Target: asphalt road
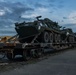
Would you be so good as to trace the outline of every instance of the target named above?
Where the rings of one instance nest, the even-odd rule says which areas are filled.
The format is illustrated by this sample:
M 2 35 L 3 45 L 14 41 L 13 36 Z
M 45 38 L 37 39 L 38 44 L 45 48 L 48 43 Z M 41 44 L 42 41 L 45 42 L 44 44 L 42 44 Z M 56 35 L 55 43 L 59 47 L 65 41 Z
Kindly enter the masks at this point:
M 59 54 L 52 56 L 50 56 L 46 59 L 45 59 L 33 64 L 23 65 L 25 66 L 18 68 L 14 68 L 16 69 L 8 71 L 1 73 L 0 74 L 1 75 L 76 75 L 76 49 L 71 49 L 73 50 L 69 50 Z

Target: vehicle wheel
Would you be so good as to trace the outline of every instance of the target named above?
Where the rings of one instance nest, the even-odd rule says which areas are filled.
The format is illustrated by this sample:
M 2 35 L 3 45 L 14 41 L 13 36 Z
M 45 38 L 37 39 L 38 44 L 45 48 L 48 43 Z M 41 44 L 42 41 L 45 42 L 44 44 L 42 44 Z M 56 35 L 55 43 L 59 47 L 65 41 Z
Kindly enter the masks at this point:
M 75 40 L 73 36 L 72 38 L 72 42 L 76 41 Z
M 43 40 L 42 38 L 43 42 L 48 43 L 49 41 L 49 33 L 48 32 L 44 32 L 43 36 Z
M 55 43 L 59 42 L 58 41 L 58 37 L 56 33 L 55 35 Z
M 53 35 L 54 34 L 50 33 L 50 38 L 49 39 L 50 43 L 53 43 Z
M 23 58 L 24 60 L 28 60 L 32 57 L 30 57 L 30 52 L 29 52 L 25 50 L 23 52 Z
M 15 56 L 11 53 L 7 53 L 7 57 L 9 60 L 13 60 Z
M 1 52 L 0 55 L 0 59 L 6 58 L 5 57 L 5 53 Z
M 43 55 L 43 51 L 41 49 L 37 49 L 36 51 L 35 49 L 35 58 L 39 58 Z

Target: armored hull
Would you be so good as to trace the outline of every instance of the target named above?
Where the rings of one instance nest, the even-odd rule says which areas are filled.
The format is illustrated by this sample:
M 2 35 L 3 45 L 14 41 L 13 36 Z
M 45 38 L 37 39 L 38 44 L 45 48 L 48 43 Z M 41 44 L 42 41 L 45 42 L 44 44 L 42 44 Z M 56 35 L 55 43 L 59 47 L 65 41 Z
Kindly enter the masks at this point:
M 15 28 L 17 32 L 19 35 L 19 41 L 22 42 L 31 42 L 35 35 L 37 35 L 39 33 L 37 29 L 35 28 L 37 27 L 31 26 L 23 26 L 21 27 L 17 27 Z

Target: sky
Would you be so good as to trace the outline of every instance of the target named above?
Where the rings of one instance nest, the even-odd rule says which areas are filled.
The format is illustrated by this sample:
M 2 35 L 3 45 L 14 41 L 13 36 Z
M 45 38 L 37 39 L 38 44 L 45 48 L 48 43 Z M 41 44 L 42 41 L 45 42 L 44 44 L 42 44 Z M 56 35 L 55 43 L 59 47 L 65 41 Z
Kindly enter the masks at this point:
M 43 19 L 44 18 L 48 18 L 59 23 L 59 25 L 67 28 L 72 28 L 75 33 L 76 31 L 76 0 L 0 0 L 0 35 L 1 33 L 5 33 L 4 36 L 6 33 L 6 36 L 9 32 L 9 34 L 13 34 L 14 33 L 15 35 L 15 31 L 14 27 L 15 27 L 14 23 L 19 22 L 26 21 L 30 21 L 35 19 L 35 17 L 41 15 Z M 7 30 L 7 34 L 6 32 Z

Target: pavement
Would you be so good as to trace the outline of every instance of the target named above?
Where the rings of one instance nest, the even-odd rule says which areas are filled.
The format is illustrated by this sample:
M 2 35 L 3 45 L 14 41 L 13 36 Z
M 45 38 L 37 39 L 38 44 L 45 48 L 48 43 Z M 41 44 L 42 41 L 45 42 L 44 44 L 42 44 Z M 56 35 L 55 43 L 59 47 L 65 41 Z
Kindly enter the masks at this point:
M 66 51 L 56 55 L 52 56 L 50 56 L 46 59 L 40 61 L 36 63 L 25 65 L 19 68 L 16 68 L 12 70 L 1 73 L 0 74 L 1 75 L 76 75 L 76 49 L 72 49 L 67 51 Z

